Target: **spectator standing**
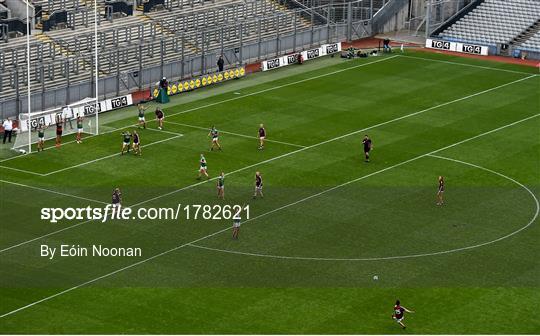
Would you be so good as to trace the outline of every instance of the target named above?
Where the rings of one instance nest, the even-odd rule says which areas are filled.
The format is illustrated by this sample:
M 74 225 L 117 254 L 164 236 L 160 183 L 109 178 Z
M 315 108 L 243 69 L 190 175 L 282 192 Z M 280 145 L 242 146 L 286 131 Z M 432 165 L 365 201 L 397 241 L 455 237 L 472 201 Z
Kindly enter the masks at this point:
M 224 61 L 223 56 L 220 56 L 217 62 L 217 65 L 219 70 L 217 71 L 222 72 L 224 71 Z
M 4 129 L 3 143 L 5 144 L 6 143 L 6 139 L 8 139 L 9 143 L 11 143 L 11 139 L 13 130 L 13 122 L 9 119 L 11 118 L 7 118 L 3 123 L 2 125 Z

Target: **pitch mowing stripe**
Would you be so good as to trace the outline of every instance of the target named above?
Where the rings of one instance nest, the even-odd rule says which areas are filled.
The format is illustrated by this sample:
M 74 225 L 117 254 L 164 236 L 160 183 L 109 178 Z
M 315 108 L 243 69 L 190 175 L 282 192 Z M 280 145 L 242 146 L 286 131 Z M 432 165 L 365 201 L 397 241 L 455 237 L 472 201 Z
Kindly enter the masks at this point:
M 464 66 L 477 68 L 495 71 L 506 72 L 510 73 L 523 74 L 530 74 L 529 72 L 525 72 L 513 70 L 497 68 L 490 67 L 465 63 L 455 62 L 444 60 L 435 59 L 416 56 L 406 55 L 399 55 L 397 56 L 402 57 L 414 59 L 437 62 L 447 64 Z
M 225 174 L 228 175 L 239 172 L 286 157 L 296 154 L 300 152 L 320 146 L 338 140 L 382 126 L 421 114 L 432 110 L 462 101 L 505 87 L 516 83 L 521 82 L 536 76 L 537 75 L 532 75 L 507 83 L 488 89 L 463 97 L 427 108 L 419 111 L 415 112 L 380 123 L 330 139 L 283 154 L 237 170 Z M 172 195 L 176 193 L 199 185 L 217 179 L 216 177 L 195 184 L 172 191 L 132 205 L 130 206 L 134 207 Z
M 269 88 L 232 98 L 230 98 L 213 103 L 192 108 L 187 110 L 174 113 L 167 115 L 169 116 L 173 116 L 194 111 L 221 104 L 251 96 L 257 95 L 263 93 L 274 90 L 293 85 L 316 79 L 323 77 L 332 75 L 353 69 L 366 66 L 368 65 L 385 61 L 398 57 L 400 55 L 396 55 L 390 57 L 382 58 L 372 62 L 363 63 L 358 65 L 323 74 L 293 82 Z M 95 137 L 101 135 L 112 133 L 125 128 L 134 127 L 138 126 L 138 124 L 133 124 L 117 128 L 114 128 L 108 131 L 95 135 L 88 136 L 84 139 Z M 16 156 L 0 160 L 0 163 L 11 160 L 19 158 L 25 157 L 30 154 L 35 154 L 33 153 L 28 153 L 21 156 Z M 67 144 L 75 142 L 74 140 L 64 143 Z M 146 122 L 156 121 L 154 118 Z M 50 148 L 50 147 L 44 149 L 46 150 Z
M 39 304 L 93 283 L 137 266 L 183 248 L 197 243 L 208 238 L 215 236 L 230 230 L 229 226 L 223 229 L 199 238 L 190 242 L 182 244 L 178 246 L 142 260 L 98 277 L 87 281 L 57 293 L 43 298 L 8 312 L 0 315 L 0 319 L 6 317 Z M 424 157 L 459 145 L 464 143 L 504 129 L 540 116 L 540 113 L 539 113 L 497 128 L 457 142 L 425 154 L 420 157 Z M 398 166 L 417 159 L 416 157 L 394 166 Z M 383 169 L 383 171 L 390 169 L 389 167 Z M 346 184 L 353 183 L 351 182 L 347 182 Z M 311 196 L 308 198 L 312 198 L 315 196 Z M 270 211 L 275 213 L 275 210 Z M 376 172 L 371 174 L 372 175 L 378 172 Z M 335 187 L 329 189 L 335 189 Z
M 48 176 L 69 170 L 90 164 L 121 155 L 121 153 L 115 153 L 109 155 L 92 160 L 75 165 L 64 168 L 43 174 L 40 175 L 44 176 Z M 149 144 L 140 146 L 141 148 L 145 148 L 151 146 L 164 142 L 172 140 L 184 136 L 181 134 L 177 134 L 179 135 L 174 136 L 161 140 L 150 143 Z
M 258 91 L 239 96 L 208 104 L 181 111 L 174 113 L 168 115 L 173 116 L 187 113 L 201 109 L 203 109 L 224 103 L 237 100 L 267 92 L 277 90 L 286 87 L 325 77 L 362 67 L 369 65 L 386 61 L 399 57 L 399 55 L 395 55 L 393 56 L 384 58 L 371 62 L 364 63 L 342 69 L 337 70 L 327 73 L 322 74 L 289 83 L 284 84 L 265 89 Z
M 175 122 L 167 121 L 163 122 L 168 123 L 186 127 L 191 128 L 209 131 L 209 128 L 193 125 Z M 307 146 L 290 143 L 277 140 L 266 139 L 264 140 L 265 142 L 276 143 L 286 145 L 294 147 L 303 148 L 307 147 Z M 259 137 L 242 134 L 231 132 L 221 130 L 217 130 L 221 133 L 226 134 L 247 138 L 259 140 Z
M 69 194 L 57 191 L 29 185 L 24 184 L 10 181 L 2 180 L 0 180 L 0 182 L 25 188 L 27 188 L 42 191 L 51 193 L 68 197 L 72 198 L 76 198 L 82 200 L 98 203 L 103 204 L 108 204 L 108 203 L 97 200 L 79 196 Z
M 468 250 L 496 243 L 517 234 L 532 225 L 538 217 L 540 210 L 540 202 L 534 193 L 526 186 L 512 178 L 496 171 L 471 163 L 459 160 L 428 153 L 388 168 L 391 169 L 421 158 L 430 157 L 451 161 L 474 167 L 504 178 L 516 184 L 530 194 L 536 206 L 535 213 L 526 225 L 518 229 L 503 236 L 490 241 L 469 246 L 442 251 L 405 255 L 382 257 L 348 258 L 310 257 L 275 255 L 229 250 L 214 248 L 198 244 L 187 244 L 190 246 L 196 248 L 217 252 L 266 258 L 295 260 L 318 261 L 376 261 L 413 258 L 442 255 Z M 384 169 L 374 173 L 363 176 L 355 180 L 349 181 L 343 184 L 282 207 L 276 209 L 247 220 L 244 223 L 251 221 L 302 202 L 339 188 L 348 184 L 353 183 L 385 171 Z M 443 151 L 441 149 L 434 152 Z
M 525 80 L 534 76 L 535 75 L 523 78 L 516 81 L 504 84 L 497 87 L 482 91 L 466 97 L 460 98 L 451 102 L 447 102 L 433 107 L 391 120 L 374 125 L 367 128 L 332 139 L 316 144 L 269 159 L 233 171 L 226 174 L 229 175 L 237 173 L 257 166 L 263 164 L 297 153 L 310 148 L 355 134 L 387 124 L 396 121 L 415 115 L 434 109 L 441 106 L 447 105 L 451 103 L 470 98 L 477 95 L 494 90 L 498 88 L 510 85 L 517 82 Z M 45 238 L 64 231 L 68 229 L 75 228 L 92 221 L 91 220 L 87 220 L 63 229 L 55 231 L 39 237 L 10 246 L 0 250 L 0 253 L 22 246 L 40 239 Z M 196 187 L 203 184 L 217 179 L 217 176 L 208 180 L 189 185 L 173 191 L 130 205 L 130 207 L 135 207 L 188 189 Z

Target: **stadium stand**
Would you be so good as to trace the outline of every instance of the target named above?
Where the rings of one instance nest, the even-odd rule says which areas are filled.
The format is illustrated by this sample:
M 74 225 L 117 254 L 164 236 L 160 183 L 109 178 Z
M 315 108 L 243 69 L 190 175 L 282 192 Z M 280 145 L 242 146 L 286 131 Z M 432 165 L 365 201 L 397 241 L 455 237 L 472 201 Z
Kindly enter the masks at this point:
M 523 49 L 528 50 L 540 51 L 540 31 L 536 31 L 536 33 L 530 37 L 530 38 L 519 44 L 519 47 Z
M 309 28 L 310 22 L 274 0 L 254 0 L 188 1 L 174 0 L 162 5 L 154 3 L 148 11 L 137 11 L 127 16 L 123 10 L 119 15 L 107 8 L 112 1 L 99 0 L 98 4 L 99 22 L 98 30 L 99 70 L 100 76 L 109 76 L 121 72 L 157 65 L 201 52 L 203 40 L 206 50 L 235 46 L 242 37 L 244 43 L 275 35 L 277 30 L 284 34 L 296 29 Z M 41 66 L 31 67 L 31 81 L 43 90 L 67 85 L 67 81 L 73 83 L 92 80 L 93 49 L 94 45 L 93 0 L 66 0 L 62 1 L 36 0 L 34 3 L 41 13 L 36 15 L 38 23 L 31 37 L 31 63 Z M 26 38 L 18 37 L 0 45 L 0 67 L 3 73 L 0 77 L 0 91 L 4 98 L 12 96 L 26 84 L 26 71 L 21 71 L 26 62 Z M 47 21 L 59 13 L 68 13 L 66 22 L 47 25 Z M 145 9 L 143 1 L 137 9 Z
M 486 44 L 496 46 L 503 44 L 510 45 L 524 32 L 536 24 L 540 21 L 540 1 L 536 0 L 486 0 L 462 18 L 439 34 L 439 37 L 450 39 L 455 39 L 468 42 Z

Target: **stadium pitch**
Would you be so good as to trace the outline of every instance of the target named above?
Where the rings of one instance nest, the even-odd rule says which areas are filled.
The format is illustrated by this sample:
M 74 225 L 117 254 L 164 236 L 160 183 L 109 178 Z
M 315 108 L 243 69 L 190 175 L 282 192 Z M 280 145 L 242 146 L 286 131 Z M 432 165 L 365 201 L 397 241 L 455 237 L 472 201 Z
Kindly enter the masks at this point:
M 183 94 L 165 107 L 164 129 L 158 129 L 151 107 L 146 114 L 147 128 L 137 128 L 137 113 L 100 125 L 101 135 L 84 137 L 80 145 L 67 136 L 59 149 L 50 141 L 43 152 L 0 158 L 0 282 L 0 333 L 142 333 L 161 334 L 236 333 L 395 334 L 404 332 L 391 318 L 396 298 L 415 313 L 406 314 L 407 334 L 538 334 L 540 329 L 535 306 L 540 299 L 539 195 L 540 191 L 540 110 L 538 69 L 411 51 L 404 54 L 353 60 L 325 59 L 307 71 L 274 70 L 281 78 L 258 83 L 239 89 L 222 92 L 206 87 L 208 98 L 182 103 Z M 80 219 L 53 221 L 41 218 L 44 208 L 107 208 L 114 188 L 121 189 L 123 207 L 136 212 L 140 209 L 172 209 L 177 218 L 96 220 Z M 140 133 L 142 155 L 120 154 L 123 130 Z M 242 210 L 238 239 L 232 239 L 233 221 L 225 212 L 226 206 Z M 210 127 L 216 126 L 222 150 L 211 150 Z M 438 176 L 444 176 L 444 204 L 437 205 Z M 205 158 L 209 178 L 198 179 L 201 153 Z M 264 197 L 255 192 L 255 172 L 261 173 Z M 362 140 L 367 134 L 373 143 L 367 163 Z M 225 176 L 223 200 L 216 195 L 221 171 Z M 259 148 L 260 123 L 267 132 L 263 150 Z M 59 256 L 61 245 L 75 254 Z

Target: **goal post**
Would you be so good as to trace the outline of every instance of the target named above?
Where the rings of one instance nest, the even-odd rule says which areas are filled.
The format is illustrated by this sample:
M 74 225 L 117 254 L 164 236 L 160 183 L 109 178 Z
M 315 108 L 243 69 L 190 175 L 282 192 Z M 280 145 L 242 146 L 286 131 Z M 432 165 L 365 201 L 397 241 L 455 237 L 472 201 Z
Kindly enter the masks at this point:
M 20 152 L 25 153 L 32 150 L 32 145 L 37 143 L 39 139 L 38 135 L 39 131 L 43 132 L 45 141 L 56 138 L 56 123 L 61 121 L 63 130 L 62 136 L 66 136 L 77 132 L 77 117 L 83 117 L 83 132 L 86 134 L 97 135 L 98 119 L 98 113 L 96 113 L 96 98 L 86 98 L 82 100 L 65 106 L 44 111 L 28 113 L 21 113 L 18 118 L 19 122 L 13 149 Z

